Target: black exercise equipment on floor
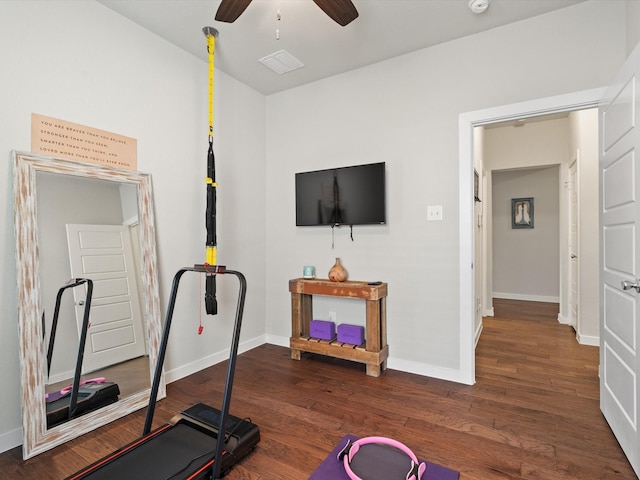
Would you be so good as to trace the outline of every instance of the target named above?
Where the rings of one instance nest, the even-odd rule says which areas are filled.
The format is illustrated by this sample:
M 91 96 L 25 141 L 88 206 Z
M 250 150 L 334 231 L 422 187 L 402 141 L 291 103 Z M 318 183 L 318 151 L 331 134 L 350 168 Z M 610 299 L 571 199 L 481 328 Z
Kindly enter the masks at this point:
M 249 421 L 230 415 L 229 410 L 246 290 L 246 280 L 242 273 L 227 269 L 223 266 L 205 265 L 196 265 L 179 270 L 174 278 L 153 380 L 142 437 L 71 476 L 66 480 L 78 480 L 85 479 L 98 480 L 107 479 L 111 480 L 144 479 L 157 480 L 218 479 L 255 448 L 260 439 L 259 427 Z M 166 424 L 151 432 L 151 427 L 180 278 L 188 271 L 211 275 L 231 274 L 237 276 L 240 286 L 225 386 L 221 410 L 199 403 L 176 415 Z
M 47 355 L 47 372 L 49 376 L 51 365 L 62 296 L 67 289 L 86 284 L 86 295 L 84 303 L 84 311 L 80 334 L 78 351 L 74 376 L 72 385 L 57 392 L 47 394 L 46 401 L 46 410 L 47 428 L 51 428 L 78 416 L 116 402 L 120 393 L 118 384 L 96 379 L 83 382 L 80 381 L 86 341 L 89 324 L 89 319 L 93 289 L 92 279 L 76 278 L 71 280 L 58 290 L 52 323 Z

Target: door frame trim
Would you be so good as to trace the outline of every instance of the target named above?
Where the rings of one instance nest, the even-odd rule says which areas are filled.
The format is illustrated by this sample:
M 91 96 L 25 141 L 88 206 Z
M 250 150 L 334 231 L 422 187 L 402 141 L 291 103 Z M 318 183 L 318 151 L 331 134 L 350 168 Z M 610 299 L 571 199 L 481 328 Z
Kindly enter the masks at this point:
M 475 288 L 473 267 L 475 242 L 474 238 L 473 181 L 473 131 L 474 127 L 500 122 L 522 119 L 544 115 L 598 107 L 601 99 L 604 95 L 605 88 L 592 89 L 479 110 L 461 113 L 459 117 L 459 271 L 459 297 L 460 313 L 459 346 L 459 380 L 463 383 L 471 385 L 475 383 L 475 342 L 474 309 Z
M 573 279 L 572 270 L 572 262 L 571 255 L 575 254 L 579 260 L 580 256 L 580 180 L 580 150 L 576 149 L 575 154 L 571 155 L 571 159 L 568 165 L 568 180 L 571 180 L 571 169 L 575 164 L 576 172 L 576 180 L 574 186 L 569 185 L 569 195 L 571 195 L 573 189 L 575 189 L 576 199 L 576 207 L 574 213 L 571 203 L 571 196 L 569 196 L 568 223 L 568 228 L 567 233 L 569 242 L 568 261 L 568 299 L 569 299 L 567 324 L 573 327 L 578 338 L 580 330 L 579 326 L 580 304 L 580 262 L 576 259 L 576 291 L 574 297 L 571 283 Z M 572 215 L 575 213 L 576 230 L 576 238 L 571 241 L 571 229 Z M 575 324 L 572 322 L 572 314 L 571 310 L 572 304 L 576 304 L 577 314 L 576 313 Z

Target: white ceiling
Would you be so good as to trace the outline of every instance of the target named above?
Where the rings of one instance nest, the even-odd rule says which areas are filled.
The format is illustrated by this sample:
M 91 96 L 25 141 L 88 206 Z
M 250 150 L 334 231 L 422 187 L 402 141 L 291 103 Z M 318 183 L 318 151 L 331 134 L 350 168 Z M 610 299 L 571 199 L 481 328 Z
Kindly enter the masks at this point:
M 254 0 L 238 20 L 231 24 L 214 21 L 214 16 L 221 0 L 97 0 L 102 4 L 207 62 L 206 39 L 201 29 L 208 25 L 220 31 L 215 46 L 215 67 L 262 93 L 267 95 L 427 47 L 569 6 L 584 0 L 492 0 L 487 12 L 477 15 L 468 9 L 468 0 L 352 0 L 359 12 L 359 17 L 344 28 L 335 23 L 311 0 Z M 286 50 L 302 62 L 304 67 L 289 73 L 279 75 L 258 62 L 261 57 L 280 50 Z M 282 20 L 277 20 L 278 9 Z M 280 39 L 275 37 L 278 28 Z

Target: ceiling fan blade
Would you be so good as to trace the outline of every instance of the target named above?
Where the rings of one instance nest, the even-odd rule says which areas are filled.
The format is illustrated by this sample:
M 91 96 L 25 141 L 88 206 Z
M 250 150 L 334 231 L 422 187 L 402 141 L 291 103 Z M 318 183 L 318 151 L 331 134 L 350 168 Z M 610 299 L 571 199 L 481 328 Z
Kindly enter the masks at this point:
M 328 16 L 342 26 L 345 26 L 357 18 L 359 15 L 351 0 L 313 0 Z
M 222 0 L 218 9 L 216 13 L 215 20 L 230 23 L 234 22 L 245 10 L 251 2 L 253 0 Z

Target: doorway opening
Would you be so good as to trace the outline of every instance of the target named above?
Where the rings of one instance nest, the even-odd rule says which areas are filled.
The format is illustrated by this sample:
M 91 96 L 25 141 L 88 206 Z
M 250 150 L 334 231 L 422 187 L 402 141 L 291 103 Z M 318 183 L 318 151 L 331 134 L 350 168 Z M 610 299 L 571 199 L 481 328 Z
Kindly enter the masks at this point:
M 600 99 L 605 92 L 601 89 L 580 92 L 461 114 L 459 120 L 459 136 L 460 155 L 459 159 L 460 197 L 459 215 L 460 227 L 460 365 L 461 381 L 472 385 L 475 381 L 475 345 L 481 331 L 477 318 L 478 304 L 477 288 L 475 279 L 476 253 L 476 226 L 483 222 L 478 220 L 474 205 L 474 165 L 475 151 L 474 132 L 477 127 L 501 123 L 522 121 L 597 107 Z
M 577 342 L 597 346 L 599 335 L 597 271 L 598 243 L 598 111 L 592 108 L 510 122 L 475 127 L 474 138 L 481 138 L 482 150 L 474 160 L 475 167 L 485 173 L 483 212 L 483 229 L 475 228 L 475 282 L 477 303 L 486 306 L 480 314 L 491 317 L 494 298 L 555 303 L 559 305 L 558 322 L 572 326 L 576 332 Z M 531 204 L 531 224 L 514 224 L 516 212 L 513 205 Z M 483 257 L 477 252 L 487 250 Z

